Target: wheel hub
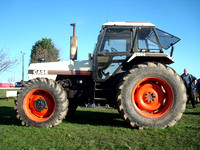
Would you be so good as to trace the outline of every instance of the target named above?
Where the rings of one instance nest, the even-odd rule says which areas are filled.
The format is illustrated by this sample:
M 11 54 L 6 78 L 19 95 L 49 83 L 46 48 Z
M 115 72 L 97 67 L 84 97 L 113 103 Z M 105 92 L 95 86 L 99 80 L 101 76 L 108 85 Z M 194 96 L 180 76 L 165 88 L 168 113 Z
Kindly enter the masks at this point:
M 45 100 L 41 98 L 37 99 L 39 100 L 34 101 L 34 105 L 35 109 L 41 112 L 43 110 L 47 108 L 47 104 L 46 100 Z
M 137 88 L 137 91 L 134 97 L 134 99 L 137 104 L 139 109 L 143 111 L 152 112 L 156 111 L 156 110 L 160 109 L 160 108 L 163 104 L 164 94 L 161 87 L 153 82 L 148 82 L 141 85 Z
M 145 102 L 147 103 L 151 103 L 155 101 L 156 95 L 153 91 L 153 93 L 151 92 L 149 92 L 145 94 Z

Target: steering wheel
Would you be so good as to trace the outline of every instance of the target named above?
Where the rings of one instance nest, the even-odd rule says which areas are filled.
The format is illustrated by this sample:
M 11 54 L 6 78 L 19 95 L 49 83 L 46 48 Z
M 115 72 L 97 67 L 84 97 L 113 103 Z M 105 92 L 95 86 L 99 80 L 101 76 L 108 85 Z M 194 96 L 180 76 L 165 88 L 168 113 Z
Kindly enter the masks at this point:
M 114 52 L 118 52 L 115 48 L 111 47 L 111 51 Z

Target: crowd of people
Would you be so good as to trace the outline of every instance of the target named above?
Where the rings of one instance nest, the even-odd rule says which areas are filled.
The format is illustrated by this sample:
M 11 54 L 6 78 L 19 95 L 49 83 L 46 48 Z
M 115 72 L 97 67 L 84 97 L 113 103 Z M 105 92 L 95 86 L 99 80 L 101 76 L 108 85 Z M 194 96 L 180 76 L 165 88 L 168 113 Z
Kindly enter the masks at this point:
M 192 75 L 188 73 L 188 69 L 186 68 L 185 67 L 184 72 L 181 76 L 182 79 L 185 85 L 187 94 L 188 95 L 188 99 L 187 104 L 191 101 L 191 103 L 194 109 L 195 107 L 196 109 L 196 102 L 194 92 L 195 94 L 194 90 L 195 92 L 195 88 L 196 86 L 196 91 L 200 96 L 200 79 L 196 80 L 198 79 Z

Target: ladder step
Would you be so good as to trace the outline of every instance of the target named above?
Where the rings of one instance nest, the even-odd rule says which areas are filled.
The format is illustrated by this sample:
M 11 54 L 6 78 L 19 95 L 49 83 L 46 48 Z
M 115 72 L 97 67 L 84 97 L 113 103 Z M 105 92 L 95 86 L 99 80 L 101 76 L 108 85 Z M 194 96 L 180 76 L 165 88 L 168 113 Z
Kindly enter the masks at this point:
M 94 100 L 106 100 L 106 98 L 94 98 Z
M 105 89 L 100 89 L 96 88 L 95 91 L 108 91 Z

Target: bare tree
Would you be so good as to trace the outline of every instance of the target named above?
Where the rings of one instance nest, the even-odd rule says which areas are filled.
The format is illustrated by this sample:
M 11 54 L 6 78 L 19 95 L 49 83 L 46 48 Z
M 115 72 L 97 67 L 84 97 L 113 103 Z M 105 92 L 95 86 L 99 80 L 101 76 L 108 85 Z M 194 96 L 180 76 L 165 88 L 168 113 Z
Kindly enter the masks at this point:
M 9 77 L 8 80 L 9 84 L 11 82 L 15 82 L 15 77 Z
M 3 47 L 0 51 L 0 74 L 1 74 L 5 71 L 7 71 L 14 67 L 18 62 L 18 60 L 16 59 L 11 59 L 6 55 L 8 54 L 4 51 Z

